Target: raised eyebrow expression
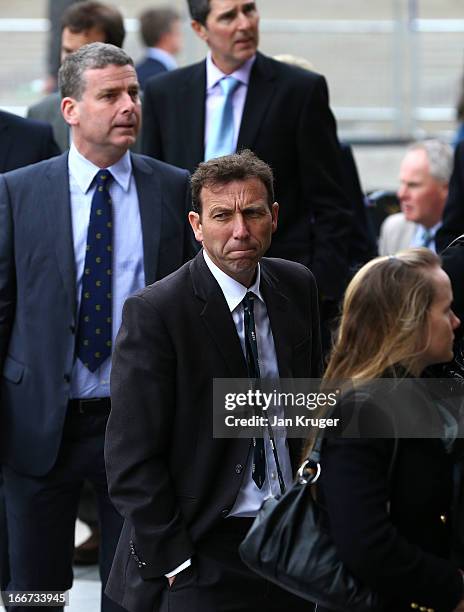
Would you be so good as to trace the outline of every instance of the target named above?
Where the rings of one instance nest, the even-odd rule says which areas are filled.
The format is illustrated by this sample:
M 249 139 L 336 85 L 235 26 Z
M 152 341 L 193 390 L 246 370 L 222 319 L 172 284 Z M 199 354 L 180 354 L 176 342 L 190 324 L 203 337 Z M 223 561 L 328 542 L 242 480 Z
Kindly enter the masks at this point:
M 216 19 L 226 21 L 231 20 L 235 18 L 239 12 L 237 8 L 234 8 L 218 15 Z M 247 14 L 253 12 L 257 10 L 255 2 L 251 2 L 244 5 L 243 9 L 243 13 Z

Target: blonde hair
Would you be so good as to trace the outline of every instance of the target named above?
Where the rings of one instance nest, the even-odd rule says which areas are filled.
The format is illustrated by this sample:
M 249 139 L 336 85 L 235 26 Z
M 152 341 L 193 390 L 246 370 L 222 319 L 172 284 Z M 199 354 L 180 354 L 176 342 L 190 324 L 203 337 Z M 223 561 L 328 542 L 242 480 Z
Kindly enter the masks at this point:
M 440 259 L 436 254 L 426 248 L 415 248 L 402 251 L 395 256 L 375 258 L 362 267 L 352 279 L 346 291 L 338 333 L 324 378 L 328 381 L 347 379 L 368 381 L 381 376 L 389 368 L 401 365 L 407 373 L 413 373 L 418 359 L 428 344 L 427 314 L 434 298 L 434 281 L 430 272 L 440 264 Z

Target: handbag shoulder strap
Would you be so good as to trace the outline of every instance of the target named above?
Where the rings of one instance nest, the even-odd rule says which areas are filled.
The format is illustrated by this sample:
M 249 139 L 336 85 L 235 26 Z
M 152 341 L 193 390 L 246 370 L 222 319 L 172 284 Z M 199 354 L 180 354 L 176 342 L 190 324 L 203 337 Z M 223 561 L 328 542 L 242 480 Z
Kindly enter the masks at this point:
M 309 454 L 303 464 L 305 464 L 310 468 L 315 469 L 320 462 L 321 458 L 321 452 L 325 434 L 325 430 L 319 430 L 314 443 Z M 393 449 L 388 470 L 388 483 L 390 484 L 392 477 L 398 452 L 399 442 L 395 419 L 392 420 L 393 427 Z M 336 406 L 329 411 L 328 416 L 330 418 L 336 409 Z

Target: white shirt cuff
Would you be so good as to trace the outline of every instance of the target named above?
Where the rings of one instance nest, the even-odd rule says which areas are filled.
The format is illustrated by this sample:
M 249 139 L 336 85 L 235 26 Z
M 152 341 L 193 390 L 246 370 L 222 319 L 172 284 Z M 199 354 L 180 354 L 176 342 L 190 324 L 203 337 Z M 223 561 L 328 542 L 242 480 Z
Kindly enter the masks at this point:
M 191 558 L 184 562 L 176 568 L 170 572 L 166 574 L 165 575 L 166 578 L 170 578 L 176 575 L 191 565 Z

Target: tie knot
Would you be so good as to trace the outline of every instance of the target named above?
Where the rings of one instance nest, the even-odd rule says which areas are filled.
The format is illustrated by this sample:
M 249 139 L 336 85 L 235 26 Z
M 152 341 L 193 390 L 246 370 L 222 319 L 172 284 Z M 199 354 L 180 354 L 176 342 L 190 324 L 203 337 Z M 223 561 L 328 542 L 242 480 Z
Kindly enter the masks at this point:
M 433 239 L 433 234 L 429 229 L 425 228 L 423 231 L 422 236 L 422 245 L 425 247 L 429 247 Z
M 101 186 L 108 185 L 110 184 L 113 178 L 113 177 L 110 171 L 106 169 L 100 169 L 95 176 L 95 182 L 97 186 Z
M 235 78 L 230 76 L 224 78 L 220 81 L 220 85 L 225 96 L 230 97 L 234 93 L 238 86 L 240 82 Z
M 244 297 L 242 302 L 244 307 L 244 309 L 249 309 L 247 310 L 253 311 L 254 307 L 254 303 L 255 295 L 251 292 L 247 292 Z

